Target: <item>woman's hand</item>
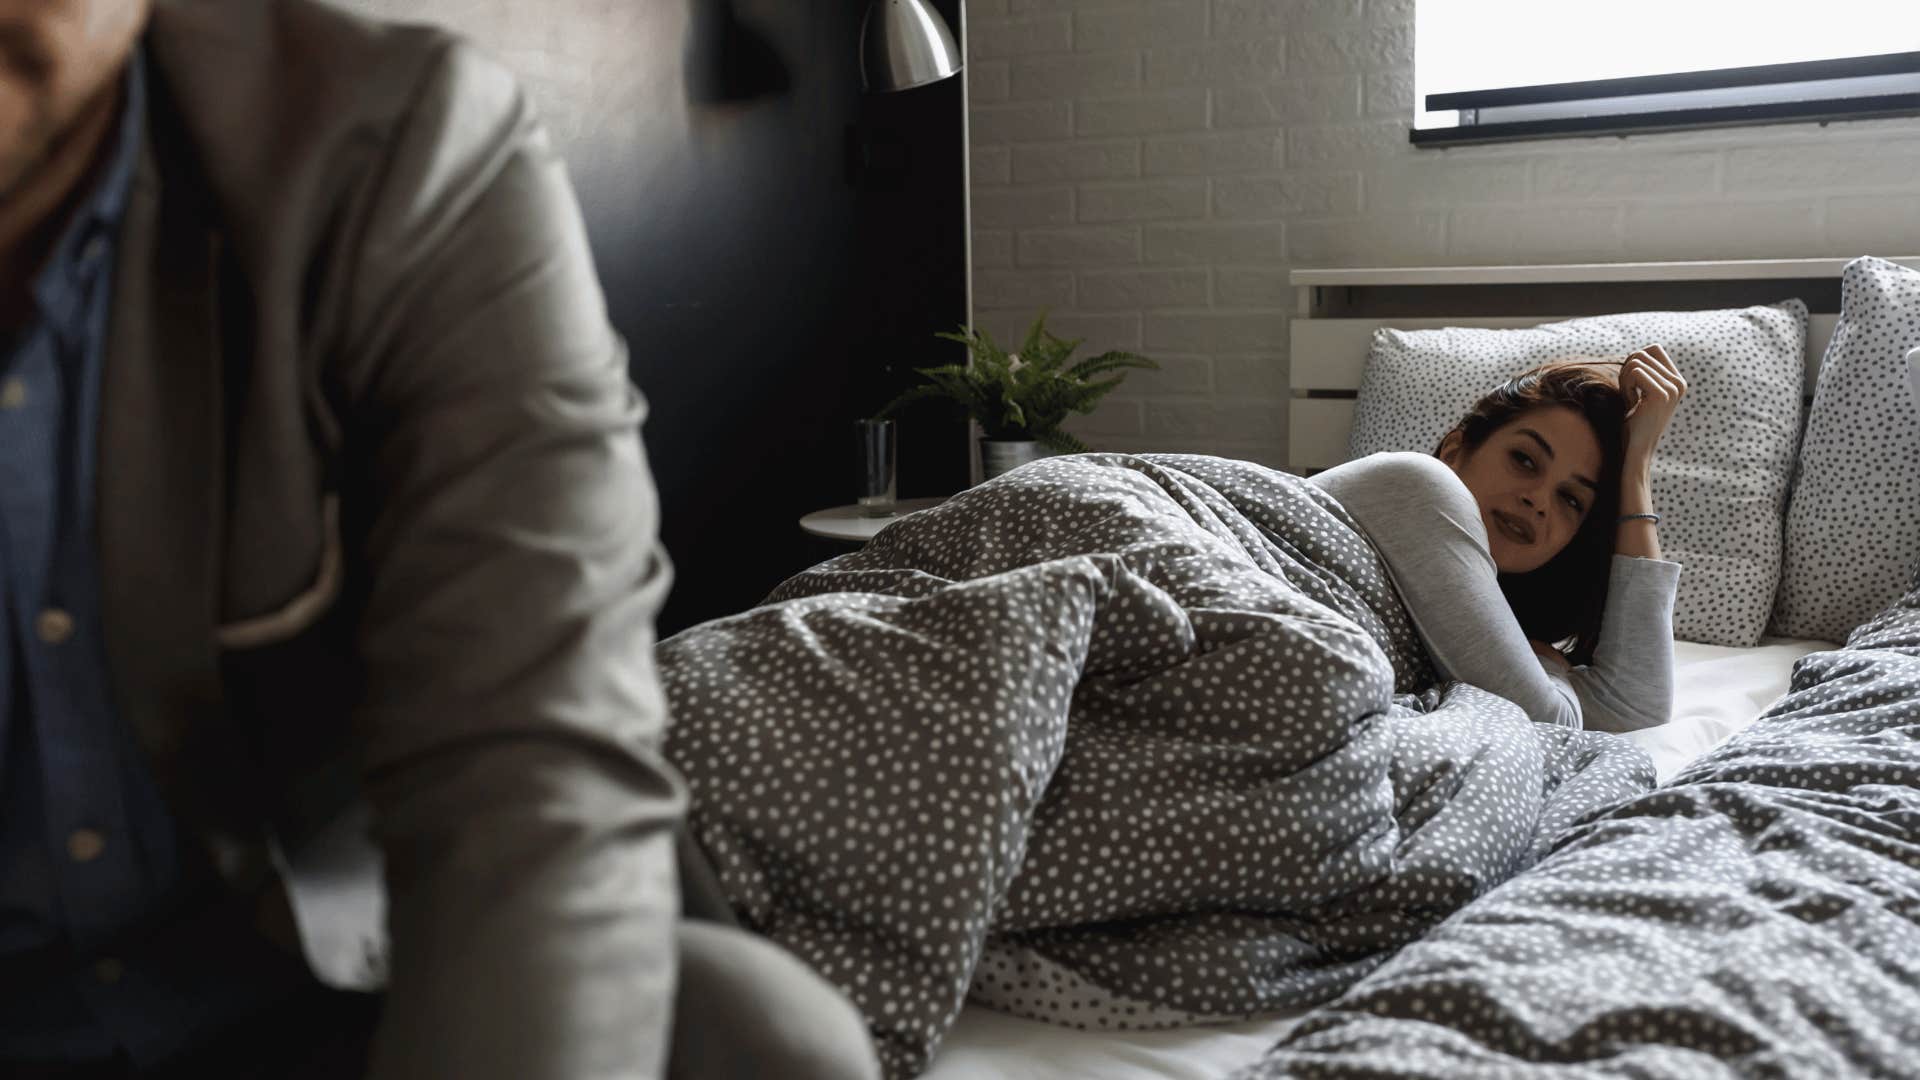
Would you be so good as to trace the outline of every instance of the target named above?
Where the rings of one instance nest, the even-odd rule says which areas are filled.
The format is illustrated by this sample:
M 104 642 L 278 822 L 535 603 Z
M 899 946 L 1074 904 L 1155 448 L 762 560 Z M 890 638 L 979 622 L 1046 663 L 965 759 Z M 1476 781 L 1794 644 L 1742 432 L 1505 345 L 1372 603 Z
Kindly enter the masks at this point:
M 1660 345 L 1651 344 L 1630 354 L 1623 364 L 1619 385 L 1628 407 L 1625 428 L 1625 454 L 1630 476 L 1636 467 L 1644 468 L 1650 465 L 1655 449 L 1687 391 L 1687 383 Z
M 1654 512 L 1651 487 L 1653 453 L 1687 390 L 1687 384 L 1661 346 L 1653 343 L 1630 354 L 1623 363 L 1619 386 L 1628 408 L 1625 423 L 1625 447 L 1619 506 L 1622 517 L 1615 530 L 1615 552 L 1621 555 L 1657 559 L 1662 556 L 1654 521 L 1638 516 Z

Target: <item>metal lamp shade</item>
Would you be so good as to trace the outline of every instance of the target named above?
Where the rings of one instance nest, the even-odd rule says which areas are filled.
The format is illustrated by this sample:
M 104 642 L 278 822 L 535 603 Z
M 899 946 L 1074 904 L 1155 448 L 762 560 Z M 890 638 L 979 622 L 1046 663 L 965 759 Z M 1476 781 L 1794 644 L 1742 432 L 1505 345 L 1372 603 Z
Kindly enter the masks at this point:
M 944 19 L 923 0 L 871 0 L 861 26 L 862 86 L 869 91 L 898 91 L 929 84 L 957 74 L 961 68 L 960 52 Z

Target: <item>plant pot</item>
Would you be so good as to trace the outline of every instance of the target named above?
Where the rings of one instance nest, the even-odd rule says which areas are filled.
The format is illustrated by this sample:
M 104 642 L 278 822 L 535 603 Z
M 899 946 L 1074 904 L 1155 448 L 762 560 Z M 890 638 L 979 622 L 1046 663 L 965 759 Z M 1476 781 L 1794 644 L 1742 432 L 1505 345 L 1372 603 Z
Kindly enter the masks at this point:
M 1053 453 L 1039 442 L 1031 440 L 1001 440 L 982 437 L 979 441 L 981 456 L 983 480 L 990 480 L 1019 466 L 1049 455 Z

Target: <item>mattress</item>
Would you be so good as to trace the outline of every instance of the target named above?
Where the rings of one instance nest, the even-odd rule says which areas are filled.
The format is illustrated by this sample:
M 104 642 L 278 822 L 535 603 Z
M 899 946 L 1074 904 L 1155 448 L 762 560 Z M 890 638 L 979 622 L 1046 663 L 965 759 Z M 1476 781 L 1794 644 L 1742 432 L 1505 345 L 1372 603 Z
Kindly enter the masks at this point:
M 922 1080 L 1163 1080 L 1213 1080 L 1258 1058 L 1284 1033 L 1292 1018 L 1285 1015 L 1231 1025 L 1148 1032 L 1079 1031 L 1009 1016 L 971 1004 L 965 1009 Z M 1680 642 L 1675 643 L 1676 696 L 1673 720 L 1663 727 L 1624 736 L 1650 753 L 1661 782 L 1750 723 L 1788 689 L 1792 664 L 1807 653 L 1835 647 L 1824 641 L 1769 638 L 1749 649 Z
M 1624 736 L 1648 752 L 1656 766 L 1658 782 L 1665 782 L 1693 760 L 1752 723 L 1772 703 L 1787 692 L 1793 663 L 1808 653 L 1837 647 L 1832 642 L 1765 637 L 1757 647 L 1741 648 L 1675 642 L 1676 684 L 1674 716 L 1668 725 Z

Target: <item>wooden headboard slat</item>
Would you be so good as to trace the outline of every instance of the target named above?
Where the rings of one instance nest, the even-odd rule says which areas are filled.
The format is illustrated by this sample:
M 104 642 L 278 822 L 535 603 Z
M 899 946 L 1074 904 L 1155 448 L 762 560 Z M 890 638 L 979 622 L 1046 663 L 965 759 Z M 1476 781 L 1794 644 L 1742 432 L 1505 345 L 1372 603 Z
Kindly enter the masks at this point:
M 1290 277 L 1301 293 L 1298 311 L 1290 326 L 1289 468 L 1306 473 L 1344 462 L 1357 391 L 1374 331 L 1383 327 L 1422 329 L 1450 326 L 1516 328 L 1569 317 L 1531 309 L 1542 295 L 1576 293 L 1567 286 L 1596 282 L 1632 282 L 1635 300 L 1653 299 L 1665 310 L 1689 310 L 1776 299 L 1781 280 L 1814 281 L 1820 275 L 1836 275 L 1848 260 L 1765 260 L 1707 263 L 1585 264 L 1564 266 L 1395 268 L 1374 270 L 1299 270 Z M 1821 359 L 1836 324 L 1837 283 L 1828 280 L 1810 320 L 1804 372 L 1807 397 L 1812 395 Z M 1446 316 L 1447 301 L 1471 296 L 1470 314 Z M 1515 304 L 1502 313 L 1502 296 L 1511 294 Z M 1920 268 L 1920 257 L 1894 260 Z M 1752 289 L 1753 301 L 1740 300 L 1741 289 Z M 1432 303 L 1419 302 L 1429 289 Z

